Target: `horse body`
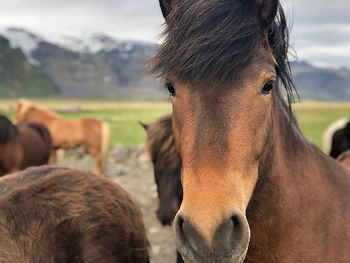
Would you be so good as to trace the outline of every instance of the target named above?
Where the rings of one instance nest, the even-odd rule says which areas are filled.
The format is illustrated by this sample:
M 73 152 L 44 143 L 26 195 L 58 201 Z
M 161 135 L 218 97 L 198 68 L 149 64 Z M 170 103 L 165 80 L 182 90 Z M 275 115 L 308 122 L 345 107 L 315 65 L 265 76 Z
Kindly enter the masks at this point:
M 0 262 L 49 262 L 109 262 L 132 263 L 147 262 L 148 256 L 148 245 L 140 210 L 131 196 L 118 185 L 109 180 L 87 172 L 57 167 L 44 166 L 39 168 L 31 168 L 21 172 L 4 177 L 0 179 Z
M 342 262 L 349 257 L 348 244 L 350 226 L 348 222 L 350 216 L 350 202 L 348 191 L 350 184 L 349 173 L 333 159 L 323 154 L 317 147 L 310 145 L 306 139 L 300 136 L 296 137 L 292 145 L 291 144 L 285 130 L 280 130 L 276 136 L 277 140 L 274 145 L 274 150 L 268 155 L 269 162 L 266 173 L 260 171 L 263 175 L 258 181 L 246 212 L 251 231 L 251 238 L 247 255 L 245 262 Z M 289 129 L 288 117 L 278 118 L 284 129 Z
M 151 69 L 164 78 L 171 97 L 173 109 L 172 124 L 176 148 L 182 159 L 181 181 L 183 188 L 183 200 L 174 222 L 177 246 L 186 262 L 227 262 L 238 263 L 243 262 L 278 263 L 299 262 L 345 262 L 350 256 L 350 200 L 348 190 L 350 186 L 350 172 L 338 162 L 327 156 L 305 139 L 283 98 L 278 86 L 283 85 L 287 93 L 288 102 L 292 100 L 293 85 L 288 60 L 288 31 L 283 10 L 278 0 L 263 1 L 259 0 L 208 0 L 204 1 L 190 0 L 177 1 L 160 0 L 161 9 L 166 21 L 165 41 L 152 61 Z
M 15 140 L 14 140 L 1 146 L 0 144 L 0 176 L 2 176 L 6 174 L 18 171 L 23 159 L 23 150 L 19 142 Z
M 20 169 L 21 170 L 31 166 L 36 166 L 40 165 L 47 164 L 50 156 L 51 144 L 51 137 L 49 132 L 47 128 L 39 123 L 31 122 L 20 123 L 17 127 L 19 132 L 18 135 L 18 140 L 23 150 L 23 157 Z
M 85 145 L 89 153 L 95 158 L 96 174 L 105 175 L 106 171 L 106 162 L 110 139 L 110 131 L 109 124 L 105 123 L 93 118 L 85 118 L 78 120 L 65 120 L 57 114 L 50 111 L 49 110 L 36 105 L 25 100 L 20 100 L 17 102 L 16 113 L 14 120 L 18 122 L 25 120 L 38 122 L 43 124 L 48 127 L 52 137 L 52 146 L 53 144 L 52 158 L 51 162 L 56 163 L 56 149 L 62 148 L 65 149 L 75 148 L 81 145 Z
M 0 127 L 1 131 L 0 144 L 0 176 L 27 168 L 27 167 L 47 164 L 50 155 L 51 147 L 51 137 L 48 130 L 42 125 L 38 123 L 25 122 L 15 126 L 4 116 L 0 116 Z

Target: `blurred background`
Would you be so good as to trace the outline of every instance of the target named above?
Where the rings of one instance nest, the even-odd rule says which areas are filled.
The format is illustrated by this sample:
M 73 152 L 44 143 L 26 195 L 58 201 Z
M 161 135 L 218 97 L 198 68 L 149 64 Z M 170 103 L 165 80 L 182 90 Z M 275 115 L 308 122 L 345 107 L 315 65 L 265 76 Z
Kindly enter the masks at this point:
M 152 250 L 152 262 L 175 262 L 175 248 L 170 228 L 162 227 L 154 215 L 157 205 L 157 192 L 154 182 L 152 166 L 149 161 L 145 161 L 143 153 L 146 139 L 146 133 L 138 122 L 151 123 L 162 115 L 172 112 L 167 92 L 162 89 L 159 81 L 145 70 L 145 63 L 155 52 L 161 42 L 160 35 L 164 21 L 156 0 L 73 0 L 0 0 L 0 113 L 13 118 L 16 100 L 20 98 L 25 98 L 56 111 L 66 119 L 76 119 L 84 117 L 93 117 L 110 123 L 112 133 L 107 175 L 119 183 L 133 194 L 141 205 Z M 300 102 L 293 105 L 294 112 L 306 137 L 321 148 L 322 134 L 329 124 L 342 117 L 350 118 L 350 2 L 346 0 L 329 1 L 325 0 L 281 0 L 292 29 L 290 59 L 295 83 L 300 95 Z M 91 157 L 84 155 L 83 149 L 59 155 L 59 164 L 91 170 L 94 166 Z
M 146 62 L 158 48 L 163 20 L 156 0 L 135 0 L 131 1 L 113 0 L 94 1 L 90 0 L 33 0 L 29 1 L 17 0 L 6 1 L 0 0 L 0 97 L 5 101 L 0 104 L 1 111 L 12 111 L 7 107 L 13 104 L 12 98 L 23 97 L 32 98 L 38 102 L 46 103 L 56 110 L 71 111 L 76 110 L 75 114 L 65 114 L 68 119 L 87 115 L 77 110 L 93 111 L 97 117 L 108 117 L 114 130 L 112 144 L 121 143 L 125 145 L 135 145 L 143 142 L 145 138 L 144 132 L 138 128 L 137 123 L 133 117 L 148 122 L 170 110 L 169 104 L 153 103 L 151 108 L 147 102 L 167 101 L 167 94 L 160 86 L 160 81 L 148 74 L 144 67 Z M 336 4 L 325 0 L 282 0 L 292 32 L 291 37 L 292 48 L 290 57 L 295 83 L 300 94 L 301 101 L 326 102 L 343 102 L 350 101 L 350 30 L 350 2 L 343 0 L 338 0 Z M 327 110 L 336 107 L 335 115 L 343 115 L 343 111 L 338 109 L 340 104 L 325 104 L 305 103 L 302 112 L 296 111 L 307 136 L 320 146 L 320 134 L 331 120 L 338 118 Z M 304 110 L 305 106 L 311 111 L 313 123 L 306 123 L 310 118 Z M 121 119 L 125 109 L 128 116 Z M 310 125 L 317 129 L 310 132 Z M 320 112 L 320 120 L 315 117 Z M 323 106 L 328 108 L 322 113 Z

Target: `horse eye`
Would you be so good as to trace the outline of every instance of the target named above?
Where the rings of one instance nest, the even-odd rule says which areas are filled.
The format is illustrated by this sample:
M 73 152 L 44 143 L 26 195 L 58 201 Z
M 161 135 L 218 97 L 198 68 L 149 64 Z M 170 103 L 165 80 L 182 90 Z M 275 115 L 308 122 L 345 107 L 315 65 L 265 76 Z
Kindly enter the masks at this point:
M 167 88 L 170 94 L 170 95 L 174 97 L 176 94 L 175 88 L 174 87 L 172 83 L 168 82 L 167 81 L 166 86 Z
M 271 93 L 271 91 L 275 85 L 275 81 L 271 80 L 266 83 L 265 84 L 262 90 L 262 94 L 267 95 Z

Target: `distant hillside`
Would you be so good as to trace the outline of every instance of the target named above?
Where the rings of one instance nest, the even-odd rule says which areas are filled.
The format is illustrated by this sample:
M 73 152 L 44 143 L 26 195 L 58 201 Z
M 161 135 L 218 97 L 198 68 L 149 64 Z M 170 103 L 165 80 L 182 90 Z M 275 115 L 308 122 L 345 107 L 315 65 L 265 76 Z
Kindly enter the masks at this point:
M 291 65 L 293 73 L 293 78 L 302 100 L 308 99 L 328 101 L 350 101 L 350 71 L 347 69 L 333 70 L 335 69 L 323 69 L 315 67 L 311 65 L 306 62 L 292 62 Z
M 98 34 L 81 37 L 73 37 L 63 36 L 51 42 L 21 28 L 8 28 L 3 33 L 10 41 L 12 47 L 22 49 L 29 62 L 39 67 L 51 77 L 57 85 L 59 90 L 63 95 L 81 97 L 114 97 L 120 99 L 143 99 L 150 100 L 167 98 L 166 92 L 160 88 L 160 81 L 156 79 L 145 71 L 145 64 L 158 48 L 158 44 L 130 41 L 116 40 L 106 35 Z M 346 69 L 337 70 L 317 68 L 305 62 L 291 62 L 293 78 L 302 100 L 350 101 L 350 71 Z
M 26 57 L 20 49 L 12 49 L 9 44 L 9 41 L 0 35 L 0 97 L 18 97 L 22 96 L 29 97 L 42 97 L 54 94 L 58 92 L 56 86 L 51 78 L 41 70 L 27 61 Z
M 119 99 L 163 99 L 167 97 L 166 93 L 160 89 L 160 82 L 151 75 L 146 72 L 145 68 L 146 62 L 154 53 L 157 47 L 155 44 L 131 41 L 117 41 L 105 35 L 94 35 L 84 38 L 74 38 L 65 36 L 61 39 L 54 43 L 48 41 L 25 30 L 17 28 L 9 28 L 4 33 L 11 41 L 12 47 L 19 47 L 23 49 L 29 61 L 38 66 L 45 72 L 53 78 L 61 93 L 67 96 L 86 97 L 96 96 L 99 97 L 115 97 Z

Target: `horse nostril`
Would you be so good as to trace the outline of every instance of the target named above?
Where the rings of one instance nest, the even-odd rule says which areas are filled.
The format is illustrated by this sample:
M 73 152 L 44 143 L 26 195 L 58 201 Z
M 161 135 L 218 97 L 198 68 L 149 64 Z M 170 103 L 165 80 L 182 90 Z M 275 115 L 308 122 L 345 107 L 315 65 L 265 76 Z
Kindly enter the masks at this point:
M 208 252 L 208 247 L 205 241 L 205 240 L 201 234 L 197 229 L 189 220 L 185 220 L 181 215 L 177 215 L 174 221 L 177 240 L 176 239 L 177 243 L 179 249 L 186 250 L 187 252 L 191 251 L 191 253 L 202 253 L 202 251 Z
M 176 240 L 178 248 L 184 258 L 191 262 L 194 258 L 199 259 L 193 262 L 215 262 L 204 258 L 209 257 L 218 260 L 221 258 L 230 258 L 230 262 L 241 262 L 243 261 L 247 251 L 250 238 L 250 232 L 248 223 L 244 215 L 237 210 L 229 217 L 220 222 L 213 233 L 213 237 L 209 243 L 204 237 L 194 223 L 179 214 L 175 217 L 174 225 L 176 233 Z M 203 261 L 198 261 L 200 258 Z

